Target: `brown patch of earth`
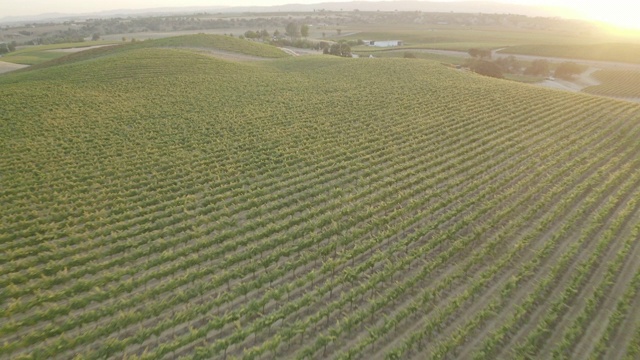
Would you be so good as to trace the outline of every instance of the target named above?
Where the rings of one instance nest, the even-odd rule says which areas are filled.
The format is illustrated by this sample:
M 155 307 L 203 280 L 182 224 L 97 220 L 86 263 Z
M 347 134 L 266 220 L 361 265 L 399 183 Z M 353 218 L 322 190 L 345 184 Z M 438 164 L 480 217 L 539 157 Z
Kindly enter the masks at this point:
M 0 73 L 4 73 L 24 68 L 29 66 L 30 65 L 17 64 L 6 62 L 0 61 Z
M 108 46 L 114 46 L 112 45 L 94 45 L 96 46 L 79 47 L 69 48 L 55 49 L 47 50 L 47 51 L 51 52 L 55 52 L 74 53 L 92 49 L 97 48 Z

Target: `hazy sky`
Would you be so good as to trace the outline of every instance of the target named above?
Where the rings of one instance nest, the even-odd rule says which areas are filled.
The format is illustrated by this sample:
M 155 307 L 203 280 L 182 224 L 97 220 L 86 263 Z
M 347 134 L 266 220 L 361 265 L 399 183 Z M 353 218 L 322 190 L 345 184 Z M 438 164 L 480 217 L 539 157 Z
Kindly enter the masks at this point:
M 32 15 L 55 12 L 66 13 L 80 13 L 119 9 L 139 9 L 160 7 L 201 6 L 228 6 L 263 5 L 278 5 L 292 3 L 316 3 L 342 1 L 346 0 L 199 0 L 54 0 L 26 0 L 22 1 L 10 0 L 0 0 L 0 18 L 6 16 Z M 640 27 L 640 23 L 637 18 L 635 9 L 631 9 L 630 0 L 498 0 L 497 2 L 521 4 L 546 5 L 566 7 L 578 9 L 588 18 L 605 21 L 628 27 Z

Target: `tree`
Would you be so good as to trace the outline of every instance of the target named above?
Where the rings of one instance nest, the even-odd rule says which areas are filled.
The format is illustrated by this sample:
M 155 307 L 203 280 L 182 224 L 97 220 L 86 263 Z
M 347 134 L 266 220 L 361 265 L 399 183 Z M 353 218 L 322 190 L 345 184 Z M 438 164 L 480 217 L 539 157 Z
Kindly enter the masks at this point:
M 276 29 L 273 34 L 273 36 L 277 38 L 278 37 L 282 34 L 279 32 L 280 31 Z
M 96 41 L 100 39 L 100 34 L 96 33 L 95 32 L 92 36 L 92 41 Z
M 251 30 L 248 30 L 244 33 L 244 37 L 251 39 L 254 39 L 259 37 L 260 35 L 257 33 Z
M 1 43 L 0 46 L 0 54 L 5 54 L 9 52 L 9 49 L 6 43 Z
M 501 68 L 503 72 L 514 73 L 520 73 L 522 67 L 521 63 L 517 59 L 517 58 L 511 55 L 512 56 L 498 58 L 493 62 Z
M 17 43 L 15 42 L 17 41 L 13 41 L 7 45 L 9 52 L 12 52 L 16 50 Z
M 287 23 L 285 30 L 285 34 L 292 38 L 301 36 L 300 35 L 300 29 L 297 23 L 292 22 L 288 24 Z
M 468 54 L 473 58 L 477 58 L 482 59 L 486 58 L 490 59 L 492 57 L 491 52 L 491 50 L 486 49 L 482 49 L 473 48 L 469 49 Z
M 549 64 L 547 60 L 541 59 L 539 60 L 534 60 L 531 64 L 526 70 L 525 68 L 525 74 L 529 75 L 540 76 L 547 76 L 549 73 Z
M 300 32 L 302 37 L 308 37 L 309 33 L 309 26 L 305 24 L 303 24 L 300 28 Z
M 329 47 L 330 49 L 330 45 L 328 42 L 324 41 L 320 41 L 318 44 L 318 50 L 323 50 L 326 55 L 328 52 Z
M 352 57 L 351 49 L 349 45 L 348 44 L 344 42 L 339 42 L 341 43 L 336 43 L 332 44 L 329 48 L 325 48 L 324 53 L 327 54 L 344 57 Z
M 556 77 L 569 80 L 575 75 L 582 73 L 585 69 L 585 67 L 577 64 L 573 62 L 563 62 L 556 68 L 555 73 Z
M 476 60 L 470 65 L 471 70 L 479 74 L 492 77 L 498 78 L 502 78 L 504 77 L 499 66 L 492 62 L 484 60 Z

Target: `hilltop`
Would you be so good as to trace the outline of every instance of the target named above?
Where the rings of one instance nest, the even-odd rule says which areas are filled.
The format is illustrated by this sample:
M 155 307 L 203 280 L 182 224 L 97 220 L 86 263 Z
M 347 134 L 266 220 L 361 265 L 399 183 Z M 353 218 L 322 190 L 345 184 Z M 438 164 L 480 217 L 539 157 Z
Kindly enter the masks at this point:
M 155 16 L 200 13 L 204 12 L 215 13 L 268 13 L 291 12 L 340 11 L 413 11 L 446 12 L 473 13 L 501 13 L 520 14 L 530 16 L 544 16 L 549 17 L 566 16 L 572 13 L 567 9 L 559 7 L 519 5 L 488 1 L 481 2 L 459 1 L 448 2 L 416 1 L 346 1 L 344 2 L 320 2 L 313 4 L 291 4 L 272 6 L 227 6 L 175 7 L 136 9 L 118 9 L 89 13 L 78 14 L 68 13 L 54 13 L 25 16 L 6 16 L 0 19 L 0 24 L 8 24 L 24 22 L 37 22 L 57 20 L 64 21 L 87 19 L 142 16 Z
M 480 76 L 427 60 L 395 58 L 282 57 L 271 48 L 196 36 L 88 50 L 0 77 L 0 202 L 0 320 L 0 355 L 13 358 L 196 358 L 433 358 L 456 357 L 477 359 L 600 356 L 610 359 L 634 357 L 640 347 L 640 243 L 640 105 L 585 94 L 569 93 Z M 201 52 L 201 47 L 271 57 L 270 61 L 232 61 Z
M 197 34 L 126 43 L 113 45 L 109 44 L 82 51 L 73 53 L 44 62 L 38 62 L 27 70 L 32 70 L 84 61 L 98 58 L 111 56 L 137 49 L 157 48 L 174 49 L 184 49 L 216 56 L 254 60 L 262 58 L 278 58 L 289 57 L 287 53 L 273 46 L 256 42 L 243 40 L 228 36 L 205 34 Z M 47 49 L 51 46 L 37 46 L 15 53 L 19 56 L 23 56 L 23 53 L 35 54 L 42 52 L 41 48 Z M 2 60 L 8 60 L 14 54 L 10 54 Z

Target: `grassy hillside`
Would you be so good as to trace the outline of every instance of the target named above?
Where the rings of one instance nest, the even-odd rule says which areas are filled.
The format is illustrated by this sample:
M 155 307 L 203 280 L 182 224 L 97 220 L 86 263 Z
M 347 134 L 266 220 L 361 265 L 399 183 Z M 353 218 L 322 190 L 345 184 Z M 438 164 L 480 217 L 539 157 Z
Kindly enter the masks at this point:
M 216 49 L 234 52 L 261 57 L 272 58 L 281 58 L 289 56 L 284 52 L 273 46 L 260 43 L 249 40 L 244 40 L 228 36 L 201 34 L 195 35 L 188 35 L 158 39 L 143 42 L 140 46 L 149 47 L 184 47 L 208 49 Z
M 181 48 L 193 51 L 219 51 L 235 53 L 264 58 L 282 58 L 290 56 L 274 46 L 236 38 L 228 36 L 203 34 L 197 34 L 195 35 L 189 35 L 128 43 L 124 44 L 91 49 L 76 53 L 72 53 L 63 57 L 55 57 L 54 60 L 36 64 L 37 66 L 32 67 L 28 70 L 38 69 L 117 55 L 124 52 L 127 53 L 138 49 L 161 48 Z
M 126 52 L 0 76 L 0 203 L 0 357 L 33 359 L 64 358 L 260 358 L 530 358 L 555 356 L 620 358 L 640 348 L 640 243 L 640 105 L 491 79 L 417 59 L 345 59 L 325 56 L 236 63 L 182 50 L 132 47 Z
M 110 45 L 116 43 L 112 41 L 88 41 L 86 42 L 55 44 L 32 46 L 28 46 L 2 56 L 0 60 L 1 61 L 19 64 L 32 65 L 38 64 L 65 56 L 69 54 L 58 50 L 64 49 L 79 48 L 103 45 Z

